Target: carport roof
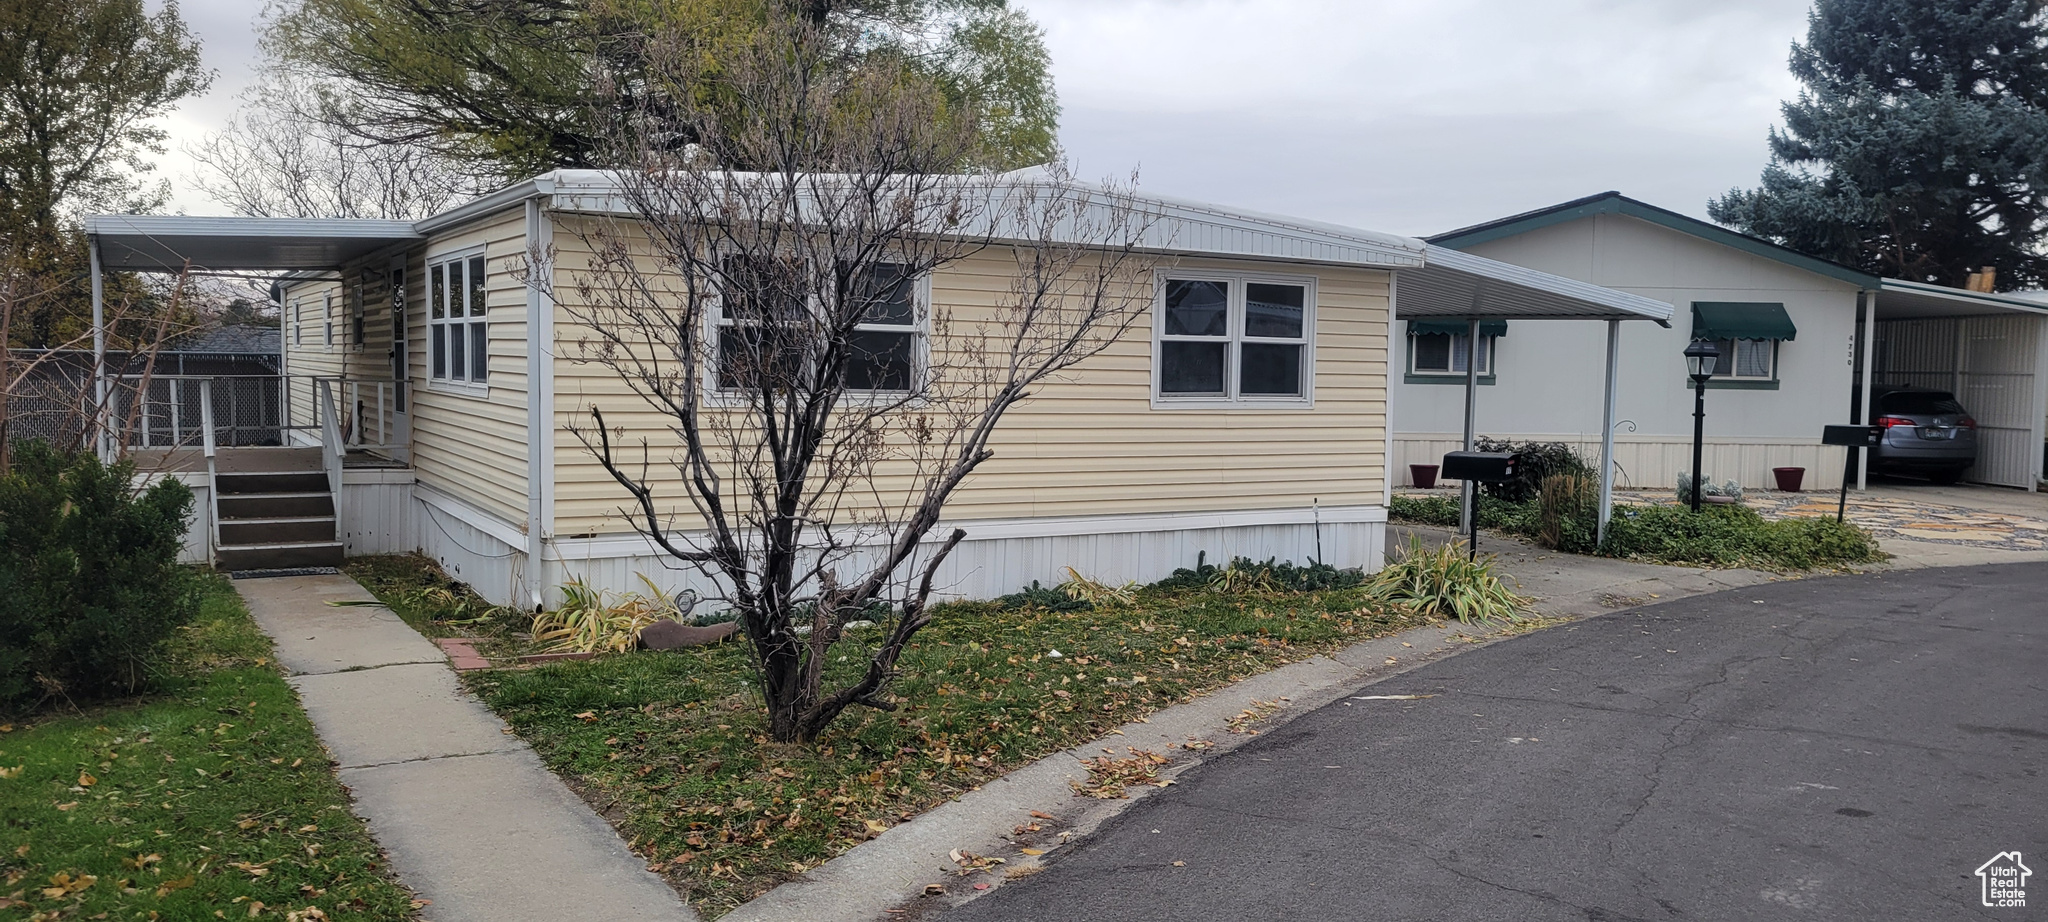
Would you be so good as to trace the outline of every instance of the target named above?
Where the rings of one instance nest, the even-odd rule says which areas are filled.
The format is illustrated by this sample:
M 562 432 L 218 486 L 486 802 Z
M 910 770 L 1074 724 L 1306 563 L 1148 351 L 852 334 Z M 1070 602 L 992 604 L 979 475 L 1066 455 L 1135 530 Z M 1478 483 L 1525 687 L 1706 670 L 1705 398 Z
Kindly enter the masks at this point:
M 103 268 L 120 271 L 179 271 L 189 264 L 193 270 L 277 272 L 297 270 L 333 269 L 387 247 L 424 239 L 411 222 L 387 220 L 115 215 L 96 215 L 85 218 L 86 233 L 98 242 Z
M 1975 292 L 1919 282 L 1885 278 L 1877 294 L 1879 318 L 1884 320 L 1958 316 L 1979 316 L 2014 312 L 2048 317 L 2048 303 L 2003 294 Z

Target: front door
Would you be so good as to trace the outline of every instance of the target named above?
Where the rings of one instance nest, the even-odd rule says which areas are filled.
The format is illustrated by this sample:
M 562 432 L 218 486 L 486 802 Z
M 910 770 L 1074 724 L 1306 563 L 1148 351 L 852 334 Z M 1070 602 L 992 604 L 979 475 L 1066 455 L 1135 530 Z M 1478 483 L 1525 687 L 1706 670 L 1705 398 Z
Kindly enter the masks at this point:
M 391 317 L 391 346 L 390 350 L 391 376 L 394 383 L 394 414 L 395 444 L 409 447 L 409 391 L 408 382 L 409 360 L 406 269 L 402 258 L 394 260 L 389 269 L 389 282 Z

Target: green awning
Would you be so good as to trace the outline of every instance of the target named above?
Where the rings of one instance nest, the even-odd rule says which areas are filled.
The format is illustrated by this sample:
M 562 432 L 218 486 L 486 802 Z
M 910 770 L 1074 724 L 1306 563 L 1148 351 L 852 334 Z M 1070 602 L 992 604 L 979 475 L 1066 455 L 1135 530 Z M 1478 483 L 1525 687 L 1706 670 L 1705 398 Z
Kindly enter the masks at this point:
M 1712 339 L 1790 340 L 1796 338 L 1796 328 L 1782 304 L 1773 302 L 1693 302 L 1693 337 Z
M 1408 335 L 1463 335 L 1469 332 L 1469 321 L 1461 319 L 1433 319 L 1429 320 L 1408 320 Z M 1480 329 L 1482 336 L 1501 337 L 1506 335 L 1508 325 L 1506 320 L 1481 320 Z

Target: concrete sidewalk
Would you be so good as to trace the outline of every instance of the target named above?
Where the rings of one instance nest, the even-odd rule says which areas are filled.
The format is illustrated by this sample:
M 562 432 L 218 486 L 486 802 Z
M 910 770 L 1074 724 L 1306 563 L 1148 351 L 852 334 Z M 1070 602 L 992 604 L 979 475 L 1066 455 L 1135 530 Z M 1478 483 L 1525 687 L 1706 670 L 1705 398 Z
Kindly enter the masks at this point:
M 400 880 L 430 904 L 421 915 L 437 922 L 555 922 L 559 920 L 695 922 L 695 914 L 621 842 L 615 831 L 559 780 L 496 716 L 460 689 L 442 651 L 380 604 L 335 606 L 329 602 L 375 602 L 373 595 L 344 575 L 238 580 L 235 584 L 255 620 L 274 639 L 279 659 L 354 798 L 356 810 L 385 849 Z

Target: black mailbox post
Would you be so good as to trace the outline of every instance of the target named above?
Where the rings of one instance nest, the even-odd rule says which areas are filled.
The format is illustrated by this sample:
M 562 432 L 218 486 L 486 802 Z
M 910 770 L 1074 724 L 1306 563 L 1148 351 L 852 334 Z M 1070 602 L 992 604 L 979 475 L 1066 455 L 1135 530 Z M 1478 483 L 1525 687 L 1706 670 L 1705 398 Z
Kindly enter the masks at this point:
M 1850 448 L 1845 454 L 1845 465 L 1838 503 L 1838 522 L 1842 521 L 1845 513 L 1847 485 L 1855 467 L 1860 450 L 1877 446 L 1883 440 L 1884 427 L 1860 425 L 1825 425 L 1822 444 L 1844 446 Z
M 1477 452 L 1458 451 L 1447 453 L 1443 458 L 1439 477 L 1480 483 L 1503 482 L 1514 478 L 1518 461 L 1516 454 L 1500 452 Z M 1480 492 L 1475 486 L 1473 493 L 1468 550 L 1469 557 L 1475 560 L 1478 541 Z

